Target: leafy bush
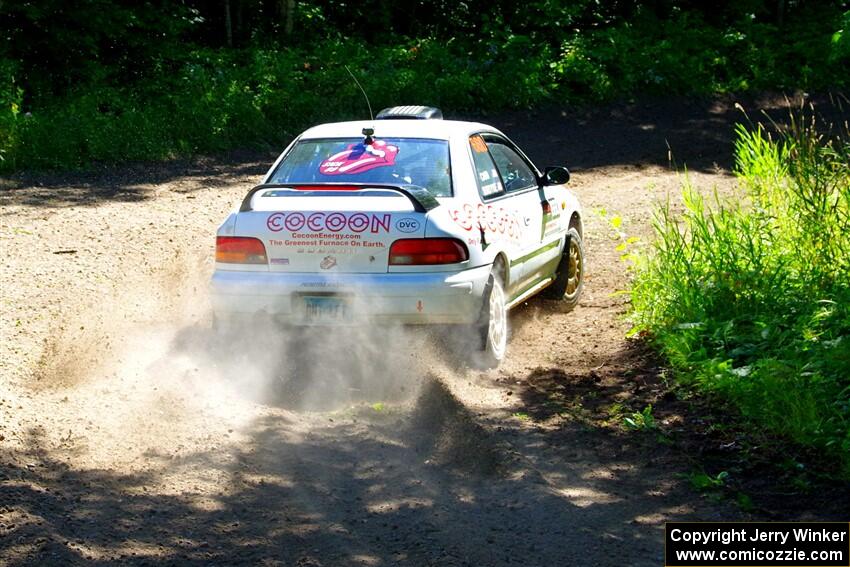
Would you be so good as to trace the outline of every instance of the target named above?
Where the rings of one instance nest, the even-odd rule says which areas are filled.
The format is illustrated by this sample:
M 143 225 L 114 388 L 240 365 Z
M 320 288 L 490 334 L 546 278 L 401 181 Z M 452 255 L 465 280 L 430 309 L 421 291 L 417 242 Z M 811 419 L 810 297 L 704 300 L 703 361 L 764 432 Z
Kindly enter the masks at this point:
M 763 127 L 738 127 L 736 149 L 737 174 L 743 195 L 735 200 L 712 199 L 709 203 L 687 183 L 684 192 L 685 212 L 681 218 L 674 217 L 668 205 L 658 211 L 655 221 L 656 241 L 649 253 L 637 254 L 632 294 L 635 331 L 643 331 L 664 352 L 685 382 L 730 399 L 755 425 L 803 444 L 826 448 L 840 458 L 850 476 L 850 245 L 850 135 L 824 136 L 819 133 L 811 113 L 799 112 L 778 135 L 769 135 Z
M 147 160 L 240 147 L 278 146 L 312 123 L 367 116 L 365 101 L 345 69 L 348 65 L 364 83 L 374 109 L 404 103 L 432 104 L 453 111 L 529 106 L 545 97 L 542 65 L 536 63 L 524 38 L 512 38 L 494 48 L 490 59 L 472 59 L 466 52 L 434 41 L 422 40 L 401 45 L 380 48 L 349 40 L 329 41 L 310 50 L 227 50 L 195 49 L 156 80 L 130 88 L 107 86 L 86 86 L 39 108 L 10 136 L 18 168 L 52 168 L 83 167 L 95 162 L 113 163 L 128 160 Z M 505 88 L 504 77 L 518 77 L 510 89 Z
M 843 14 L 841 25 L 843 26 L 835 32 L 831 38 L 831 47 L 830 60 L 836 62 L 842 61 L 845 62 L 850 60 L 850 10 Z
M 550 64 L 556 82 L 567 91 L 581 96 L 605 99 L 638 93 L 677 94 L 709 93 L 777 88 L 829 88 L 847 84 L 841 69 L 847 63 L 850 43 L 841 29 L 829 37 L 835 23 L 820 14 L 813 15 L 806 24 L 784 29 L 768 24 L 745 20 L 724 28 L 707 25 L 697 13 L 682 12 L 675 17 L 663 20 L 648 16 L 636 21 L 569 37 L 562 42 L 560 56 Z M 845 14 L 845 28 L 850 17 Z
M 589 102 L 645 93 L 684 94 L 781 87 L 818 88 L 847 85 L 848 75 L 843 71 L 850 59 L 846 30 L 850 16 L 831 8 L 798 15 L 798 21 L 780 31 L 775 25 L 746 19 L 708 25 L 698 11 L 682 11 L 662 20 L 650 12 L 584 29 L 568 29 L 565 23 L 579 16 L 558 4 L 534 3 L 536 9 L 562 13 L 565 21 L 547 26 L 530 18 L 526 33 L 514 33 L 502 18 L 487 22 L 482 33 L 441 39 L 436 36 L 379 43 L 328 32 L 320 40 L 281 47 L 262 35 L 245 48 L 205 48 L 192 43 L 175 45 L 181 30 L 191 27 L 194 12 L 181 5 L 162 15 L 147 11 L 139 29 L 159 29 L 159 17 L 167 19 L 162 47 L 107 49 L 125 33 L 115 28 L 96 37 L 63 85 L 48 84 L 51 73 L 35 73 L 0 57 L 0 151 L 5 157 L 0 169 L 71 168 L 130 160 L 153 160 L 238 147 L 279 146 L 314 122 L 364 117 L 366 104 L 344 67 L 349 66 L 363 82 L 374 107 L 413 103 L 437 105 L 450 113 L 532 107 L 549 102 Z M 303 24 L 324 30 L 322 12 L 305 11 Z M 133 10 L 123 8 L 108 16 L 118 22 L 136 18 Z M 34 57 L 30 44 L 16 41 L 20 57 Z M 65 53 L 51 43 L 51 61 L 57 66 Z M 14 77 L 26 76 L 31 92 L 22 93 Z M 41 16 L 31 21 L 20 13 L 15 17 L 38 29 Z M 90 0 L 86 5 L 96 13 L 102 8 L 102 0 Z M 574 5 L 579 12 L 593 3 Z M 139 61 L 128 56 L 139 51 Z M 21 117 L 22 108 L 32 115 Z
M 17 85 L 14 78 L 14 66 L 11 62 L 0 59 L 0 169 L 4 167 L 15 167 L 11 160 L 16 152 L 18 122 L 23 92 Z

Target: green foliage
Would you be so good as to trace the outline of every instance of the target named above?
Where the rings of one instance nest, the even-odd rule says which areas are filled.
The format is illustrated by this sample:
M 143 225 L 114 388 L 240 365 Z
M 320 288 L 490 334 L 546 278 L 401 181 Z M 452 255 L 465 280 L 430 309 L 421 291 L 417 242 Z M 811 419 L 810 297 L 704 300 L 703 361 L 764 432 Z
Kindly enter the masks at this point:
M 558 86 L 581 96 L 605 99 L 637 93 L 678 94 L 710 93 L 783 87 L 798 88 L 826 88 L 846 84 L 840 69 L 846 64 L 848 43 L 842 31 L 830 39 L 826 30 L 834 31 L 830 20 L 817 13 L 807 24 L 781 29 L 773 25 L 745 19 L 724 27 L 707 26 L 699 13 L 684 12 L 663 21 L 650 15 L 636 21 L 568 37 L 561 44 L 560 56 L 549 64 Z
M 831 38 L 831 45 L 830 60 L 833 62 L 842 62 L 846 63 L 850 58 L 850 11 L 843 13 L 842 22 L 842 27 L 835 32 Z
M 528 58 L 529 46 L 525 38 L 510 38 L 494 49 L 492 58 L 485 61 L 472 60 L 465 51 L 428 39 L 379 48 L 348 40 L 329 41 L 312 49 L 264 50 L 258 49 L 232 50 L 196 49 L 174 63 L 155 80 L 130 89 L 103 85 L 80 88 L 37 109 L 13 134 L 15 166 L 22 168 L 77 168 L 100 162 L 159 159 L 236 147 L 281 146 L 309 124 L 340 119 L 362 118 L 367 115 L 365 102 L 343 66 L 351 67 L 366 86 L 374 109 L 406 102 L 436 105 L 452 111 L 530 106 L 544 97 L 542 68 Z M 504 88 L 503 77 L 520 77 L 509 90 Z
M 89 84 L 94 80 L 118 83 L 140 80 L 153 70 L 153 65 L 168 51 L 184 48 L 180 41 L 181 34 L 188 30 L 197 14 L 183 3 L 158 0 L 140 3 L 127 0 L 56 0 L 22 1 L 11 0 L 0 3 L 0 35 L 8 39 L 0 49 L 0 55 L 19 63 L 19 84 L 26 86 L 28 93 L 40 98 L 65 93 L 81 84 Z
M 374 107 L 413 103 L 437 105 L 449 113 L 494 111 L 563 102 L 584 103 L 644 93 L 685 94 L 782 87 L 819 88 L 847 85 L 850 50 L 847 31 L 850 17 L 834 4 L 796 6 L 782 29 L 775 23 L 774 3 L 752 0 L 706 11 L 681 3 L 621 3 L 530 1 L 519 8 L 506 0 L 453 3 L 443 0 L 423 0 L 410 5 L 371 0 L 354 5 L 336 0 L 296 2 L 293 35 L 282 33 L 281 3 L 232 0 L 229 34 L 221 3 L 162 0 L 140 4 L 126 1 L 80 0 L 72 6 L 58 0 L 39 2 L 0 2 L 0 32 L 12 40 L 0 45 L 0 169 L 73 168 L 132 160 L 153 160 L 238 147 L 280 146 L 314 122 L 365 117 L 364 101 L 343 67 L 350 66 L 365 85 Z
M 21 112 L 21 107 L 23 91 L 15 82 L 14 66 L 11 62 L 0 59 L 0 170 L 4 167 L 14 167 L 14 163 L 10 161 L 16 153 L 16 146 L 18 139 L 18 123 Z
M 683 476 L 690 482 L 690 484 L 694 489 L 702 492 L 723 488 L 725 485 L 729 477 L 729 473 L 726 471 L 722 471 L 716 475 L 713 476 L 701 471 L 696 471 Z
M 653 430 L 658 428 L 653 412 L 652 405 L 648 405 L 640 412 L 634 412 L 628 415 L 623 418 L 623 424 L 627 429 L 639 431 Z
M 678 377 L 697 388 L 727 397 L 757 426 L 805 445 L 819 446 L 835 454 L 850 469 L 850 232 L 850 133 L 832 137 L 820 135 L 810 112 L 798 112 L 778 136 L 769 136 L 761 126 L 751 129 L 739 127 L 736 148 L 737 173 L 743 193 L 737 200 L 705 199 L 686 183 L 684 193 L 685 211 L 681 219 L 673 216 L 668 205 L 658 210 L 655 222 L 656 241 L 650 253 L 634 255 L 636 272 L 632 292 L 635 327 L 646 332 L 680 372 Z

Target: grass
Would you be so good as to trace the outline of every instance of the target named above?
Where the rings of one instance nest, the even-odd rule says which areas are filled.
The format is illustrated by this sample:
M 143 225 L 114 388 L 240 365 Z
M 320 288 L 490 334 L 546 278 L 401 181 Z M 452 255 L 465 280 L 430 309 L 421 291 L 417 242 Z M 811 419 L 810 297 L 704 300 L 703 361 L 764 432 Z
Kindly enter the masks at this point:
M 641 332 L 669 359 L 680 381 L 705 393 L 716 394 L 732 402 L 754 427 L 805 446 L 817 447 L 834 457 L 841 474 L 850 477 L 850 131 L 827 136 L 815 121 L 813 108 L 793 112 L 787 125 L 753 126 L 737 128 L 736 168 L 741 194 L 736 199 L 706 198 L 686 182 L 683 193 L 685 210 L 681 217 L 672 214 L 669 204 L 658 209 L 654 224 L 656 240 L 648 251 L 632 254 L 635 272 L 631 292 L 635 332 Z

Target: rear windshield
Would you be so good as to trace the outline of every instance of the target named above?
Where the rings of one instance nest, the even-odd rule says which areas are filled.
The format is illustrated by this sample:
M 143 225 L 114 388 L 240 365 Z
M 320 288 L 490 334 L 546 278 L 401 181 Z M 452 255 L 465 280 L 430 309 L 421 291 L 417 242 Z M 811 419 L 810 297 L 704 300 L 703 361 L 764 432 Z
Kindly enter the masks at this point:
M 270 179 L 268 183 L 291 184 L 311 184 L 329 182 L 374 183 L 397 185 L 416 185 L 427 189 L 435 196 L 452 196 L 452 191 L 448 142 L 444 140 L 405 138 L 389 138 L 375 139 L 372 144 L 366 145 L 363 138 L 300 140 L 284 158 Z

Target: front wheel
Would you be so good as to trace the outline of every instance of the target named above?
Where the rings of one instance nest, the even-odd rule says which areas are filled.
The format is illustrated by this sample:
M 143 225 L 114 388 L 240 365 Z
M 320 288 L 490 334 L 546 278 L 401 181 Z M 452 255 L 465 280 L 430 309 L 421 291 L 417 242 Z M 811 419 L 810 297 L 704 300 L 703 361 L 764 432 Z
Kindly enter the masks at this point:
M 584 262 L 584 249 L 581 237 L 575 228 L 570 228 L 567 234 L 567 241 L 564 252 L 555 272 L 555 280 L 544 292 L 544 297 L 551 300 L 559 311 L 566 312 L 572 311 L 578 303 L 583 289 L 583 278 L 585 269 Z

